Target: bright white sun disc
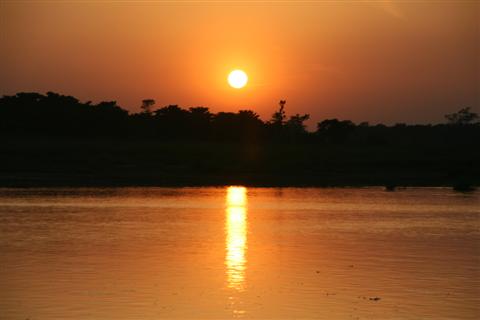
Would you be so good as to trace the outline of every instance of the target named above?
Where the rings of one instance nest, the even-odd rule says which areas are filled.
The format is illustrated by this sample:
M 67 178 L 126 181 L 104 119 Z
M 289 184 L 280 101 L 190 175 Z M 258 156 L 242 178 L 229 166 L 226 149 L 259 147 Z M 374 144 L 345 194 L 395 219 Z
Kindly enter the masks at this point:
M 248 80 L 248 76 L 247 75 L 244 71 L 240 70 L 234 70 L 229 74 L 228 78 L 228 82 L 231 87 L 238 89 L 243 87 L 247 84 Z

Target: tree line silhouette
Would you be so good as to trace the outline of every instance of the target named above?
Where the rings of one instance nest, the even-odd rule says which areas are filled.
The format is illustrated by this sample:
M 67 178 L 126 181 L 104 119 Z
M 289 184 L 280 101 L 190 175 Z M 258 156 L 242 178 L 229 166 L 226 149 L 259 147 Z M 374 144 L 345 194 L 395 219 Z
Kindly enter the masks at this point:
M 141 113 L 130 113 L 123 109 L 114 101 L 101 102 L 97 104 L 90 102 L 81 102 L 75 97 L 49 92 L 45 95 L 37 93 L 20 93 L 0 97 L 0 133 L 4 136 L 37 136 L 126 138 L 154 139 L 161 141 L 198 141 L 295 143 L 355 144 L 370 145 L 431 143 L 440 145 L 449 142 L 457 144 L 472 144 L 480 138 L 480 125 L 477 114 L 465 107 L 458 112 L 446 115 L 447 123 L 432 125 L 413 125 L 399 124 L 388 126 L 382 124 L 372 125 L 366 122 L 356 124 L 349 120 L 327 119 L 317 123 L 316 130 L 312 132 L 307 130 L 305 122 L 310 118 L 308 114 L 295 114 L 287 117 L 285 109 L 286 101 L 280 100 L 278 110 L 273 113 L 271 119 L 264 121 L 253 110 L 241 110 L 237 112 L 224 112 L 212 113 L 207 107 L 192 107 L 185 109 L 175 105 L 155 108 L 155 99 L 142 100 Z
M 345 186 L 385 185 L 390 191 L 401 185 L 454 186 L 459 190 L 468 190 L 471 186 L 480 185 L 480 127 L 477 114 L 466 108 L 445 116 L 445 123 L 432 125 L 371 125 L 366 122 L 356 124 L 349 120 L 329 119 L 318 122 L 314 131 L 306 129 L 307 114 L 286 115 L 286 100 L 280 101 L 277 109 L 266 122 L 251 110 L 213 113 L 206 107 L 179 108 L 176 104 L 157 108 L 153 99 L 143 99 L 140 112 L 130 113 L 111 101 L 97 103 L 81 102 L 73 97 L 50 92 L 45 95 L 37 93 L 20 93 L 0 98 L 0 186 L 122 186 L 159 185 L 168 186 L 241 184 L 259 186 Z

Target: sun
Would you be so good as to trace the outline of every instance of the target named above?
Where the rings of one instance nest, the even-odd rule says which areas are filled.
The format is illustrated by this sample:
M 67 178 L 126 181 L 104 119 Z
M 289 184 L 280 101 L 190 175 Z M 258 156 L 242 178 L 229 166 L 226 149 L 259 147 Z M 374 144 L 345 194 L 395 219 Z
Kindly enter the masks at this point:
M 238 70 L 233 70 L 228 76 L 228 82 L 231 87 L 238 89 L 242 88 L 246 85 L 248 81 L 248 77 L 246 73 L 244 71 L 240 70 L 236 69 Z

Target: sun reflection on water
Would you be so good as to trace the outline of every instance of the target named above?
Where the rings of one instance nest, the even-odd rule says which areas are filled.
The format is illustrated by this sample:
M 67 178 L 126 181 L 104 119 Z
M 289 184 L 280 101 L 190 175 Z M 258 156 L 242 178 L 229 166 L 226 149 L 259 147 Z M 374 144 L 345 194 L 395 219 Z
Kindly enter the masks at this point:
M 243 291 L 244 287 L 246 263 L 247 236 L 247 223 L 246 219 L 247 211 L 247 191 L 245 187 L 228 187 L 227 191 L 226 212 L 226 256 L 225 261 L 227 277 L 227 283 L 228 287 L 239 291 Z

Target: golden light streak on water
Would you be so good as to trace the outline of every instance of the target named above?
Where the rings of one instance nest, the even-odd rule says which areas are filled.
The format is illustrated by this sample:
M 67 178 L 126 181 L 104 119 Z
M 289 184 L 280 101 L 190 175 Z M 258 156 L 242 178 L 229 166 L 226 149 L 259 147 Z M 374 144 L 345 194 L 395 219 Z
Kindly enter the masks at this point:
M 245 279 L 246 261 L 247 239 L 247 189 L 244 187 L 228 187 L 227 191 L 226 212 L 226 223 L 225 227 L 226 231 L 226 252 L 225 261 L 228 287 L 243 292 Z

